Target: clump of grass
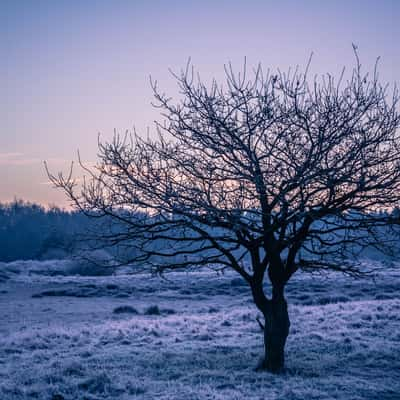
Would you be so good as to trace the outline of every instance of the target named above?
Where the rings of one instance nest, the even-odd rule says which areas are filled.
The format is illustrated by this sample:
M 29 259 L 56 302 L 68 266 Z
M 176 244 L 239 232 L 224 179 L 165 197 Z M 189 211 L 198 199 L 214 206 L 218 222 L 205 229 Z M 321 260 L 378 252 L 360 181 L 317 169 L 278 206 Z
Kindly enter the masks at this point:
M 241 278 L 233 278 L 232 280 L 231 278 L 230 284 L 233 288 L 234 287 L 246 286 L 246 282 Z
M 119 289 L 119 286 L 115 284 L 107 284 L 106 287 L 106 289 L 113 290 L 115 290 Z
M 53 397 L 52 395 L 51 400 L 63 400 L 65 399 L 62 395 L 57 393 L 58 394 L 53 394 Z
M 114 314 L 139 314 L 139 313 L 134 307 L 127 305 L 123 305 L 125 306 L 120 306 L 115 308 L 113 311 Z
M 154 305 L 149 307 L 145 310 L 145 315 L 159 315 L 162 313 L 157 305 Z

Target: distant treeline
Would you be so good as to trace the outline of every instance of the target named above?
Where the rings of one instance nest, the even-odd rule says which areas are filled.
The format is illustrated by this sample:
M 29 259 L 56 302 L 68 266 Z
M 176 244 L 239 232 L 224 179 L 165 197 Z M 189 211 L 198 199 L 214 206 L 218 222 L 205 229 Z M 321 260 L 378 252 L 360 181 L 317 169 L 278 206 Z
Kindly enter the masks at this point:
M 15 199 L 12 203 L 0 204 L 0 261 L 11 261 L 15 260 L 64 258 L 68 253 L 72 253 L 76 243 L 76 239 L 83 230 L 88 227 L 91 222 L 87 217 L 80 213 L 76 212 L 68 212 L 55 206 L 50 207 L 47 209 L 40 205 Z
M 120 240 L 125 235 L 113 237 L 119 240 L 103 241 L 107 236 L 103 237 L 104 233 L 116 233 L 125 229 L 113 221 L 105 219 L 89 218 L 80 212 L 72 212 L 61 209 L 56 206 L 46 208 L 40 205 L 20 200 L 14 200 L 13 202 L 4 204 L 0 203 L 0 262 L 7 262 L 17 260 L 40 260 L 69 258 L 88 251 L 103 249 L 103 254 L 117 259 L 121 262 L 125 260 L 130 260 L 138 251 L 135 247 L 137 239 L 132 237 L 127 240 Z M 378 227 L 376 231 L 372 233 L 372 238 L 381 235 L 385 236 L 387 245 L 396 259 L 399 255 L 400 247 L 399 242 L 400 234 L 398 225 L 394 230 Z M 171 243 L 167 240 L 154 240 L 151 245 L 154 250 L 163 250 L 171 248 Z M 372 256 L 375 251 L 374 246 L 369 246 L 364 252 L 364 256 Z M 398 217 L 400 226 L 400 209 L 395 209 L 391 212 Z M 135 219 L 138 215 L 127 214 Z M 122 215 L 127 211 L 121 211 Z

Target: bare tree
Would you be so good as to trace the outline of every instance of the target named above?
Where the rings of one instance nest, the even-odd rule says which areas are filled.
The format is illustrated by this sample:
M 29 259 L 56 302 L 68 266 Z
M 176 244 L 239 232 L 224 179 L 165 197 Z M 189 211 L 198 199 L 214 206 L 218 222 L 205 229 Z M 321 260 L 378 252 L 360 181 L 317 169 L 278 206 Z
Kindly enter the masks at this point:
M 246 65 L 238 75 L 229 66 L 225 68 L 226 80 L 222 86 L 215 81 L 206 86 L 190 66 L 175 76 L 182 98 L 175 102 L 159 90 L 156 82 L 152 83 L 157 107 L 161 110 L 164 122 L 156 124 L 158 139 L 143 139 L 136 135 L 115 136 L 110 143 L 99 143 L 99 162 L 93 169 L 85 168 L 89 178 L 80 187 L 71 176 L 48 174 L 55 185 L 62 188 L 78 209 L 91 216 L 104 217 L 117 224 L 102 236 L 110 244 L 128 244 L 137 251 L 127 262 L 153 266 L 159 271 L 203 265 L 214 265 L 235 270 L 249 285 L 256 305 L 265 318 L 264 330 L 265 354 L 263 368 L 274 372 L 281 371 L 284 365 L 284 348 L 290 326 L 284 289 L 291 276 L 298 270 L 333 270 L 355 275 L 363 273 L 353 257 L 366 245 L 380 246 L 385 244 L 377 228 L 395 222 L 390 212 L 400 201 L 400 155 L 398 93 L 379 83 L 376 66 L 372 74 L 363 74 L 356 52 L 356 65 L 347 78 L 344 71 L 337 81 L 330 75 L 312 79 L 298 69 L 284 73 L 264 72 L 260 65 L 248 76 Z

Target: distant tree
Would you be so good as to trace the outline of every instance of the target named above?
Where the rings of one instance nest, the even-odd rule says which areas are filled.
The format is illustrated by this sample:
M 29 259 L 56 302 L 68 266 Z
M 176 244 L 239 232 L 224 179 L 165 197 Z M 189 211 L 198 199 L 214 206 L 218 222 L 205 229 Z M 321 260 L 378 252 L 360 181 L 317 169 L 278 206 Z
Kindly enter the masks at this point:
M 262 367 L 275 373 L 284 368 L 284 349 L 290 326 L 284 291 L 289 280 L 296 271 L 333 270 L 356 276 L 363 272 L 354 258 L 364 246 L 381 247 L 387 243 L 388 236 L 378 234 L 380 228 L 399 220 L 392 211 L 400 201 L 400 156 L 398 92 L 388 93 L 388 87 L 380 83 L 376 67 L 371 76 L 363 73 L 356 53 L 356 65 L 346 80 L 344 72 L 337 81 L 330 75 L 308 80 L 307 72 L 265 73 L 259 65 L 248 79 L 245 68 L 238 74 L 226 67 L 226 83 L 221 87 L 215 80 L 207 87 L 189 66 L 175 77 L 183 99 L 176 101 L 159 91 L 157 83 L 152 84 L 157 106 L 161 109 L 165 122 L 156 122 L 158 139 L 143 139 L 136 135 L 115 136 L 110 143 L 99 143 L 99 162 L 92 170 L 84 167 L 88 176 L 82 186 L 78 186 L 72 175 L 49 175 L 54 184 L 63 190 L 77 208 L 90 216 L 104 217 L 117 223 L 102 235 L 107 244 L 127 243 L 135 249 L 135 256 L 125 262 L 152 266 L 158 271 L 205 265 L 212 265 L 235 270 L 250 286 L 255 304 L 264 317 L 265 358 Z
M 80 231 L 86 231 L 92 221 L 81 213 L 68 212 L 53 206 L 47 209 L 40 205 L 24 201 L 20 199 L 16 199 L 12 202 L 6 204 L 0 203 L 0 261 L 8 261 L 33 259 L 52 258 L 55 256 L 71 256 L 79 244 L 78 235 Z
M 7 204 L 0 204 L 0 260 L 5 261 L 9 261 L 17 259 L 25 259 L 34 258 L 35 254 L 41 243 L 43 233 L 39 231 L 39 227 L 44 225 L 45 221 L 45 209 L 39 205 L 22 201 L 24 200 L 16 199 L 12 202 Z

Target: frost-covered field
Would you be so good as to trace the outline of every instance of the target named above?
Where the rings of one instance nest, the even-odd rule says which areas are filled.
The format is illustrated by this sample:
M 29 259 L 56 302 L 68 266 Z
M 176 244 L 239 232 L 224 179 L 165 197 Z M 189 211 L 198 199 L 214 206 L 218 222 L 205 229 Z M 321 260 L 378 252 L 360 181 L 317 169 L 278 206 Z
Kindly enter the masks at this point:
M 395 265 L 387 265 L 371 280 L 356 281 L 340 276 L 319 277 L 301 276 L 289 283 L 287 294 L 292 325 L 287 347 L 287 370 L 282 376 L 253 372 L 263 352 L 262 335 L 255 319 L 257 315 L 246 286 L 234 274 L 218 275 L 213 271 L 167 274 L 168 281 L 143 275 L 133 276 L 120 275 L 109 277 L 50 276 L 45 273 L 50 269 L 62 270 L 64 265 L 62 261 L 39 263 L 19 262 L 0 265 L 0 399 L 190 399 L 286 399 L 400 399 L 400 269 Z

